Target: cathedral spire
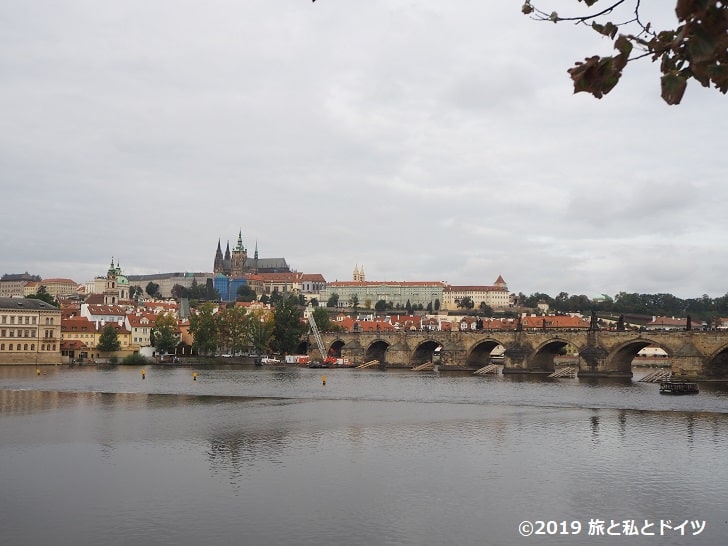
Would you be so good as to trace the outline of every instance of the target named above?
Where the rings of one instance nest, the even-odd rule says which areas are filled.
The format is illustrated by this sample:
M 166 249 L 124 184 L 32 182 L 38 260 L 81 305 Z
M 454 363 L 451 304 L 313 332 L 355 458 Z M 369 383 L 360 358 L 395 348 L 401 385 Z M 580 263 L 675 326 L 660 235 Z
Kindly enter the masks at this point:
M 216 274 L 225 272 L 224 271 L 223 255 L 221 249 L 221 242 L 219 238 L 214 260 L 213 272 Z
M 254 259 L 257 261 L 258 259 L 258 246 L 257 239 L 255 243 Z
M 234 249 L 237 251 L 245 251 L 245 248 L 243 247 L 242 234 L 242 230 L 240 230 L 239 233 L 237 244 L 236 248 Z

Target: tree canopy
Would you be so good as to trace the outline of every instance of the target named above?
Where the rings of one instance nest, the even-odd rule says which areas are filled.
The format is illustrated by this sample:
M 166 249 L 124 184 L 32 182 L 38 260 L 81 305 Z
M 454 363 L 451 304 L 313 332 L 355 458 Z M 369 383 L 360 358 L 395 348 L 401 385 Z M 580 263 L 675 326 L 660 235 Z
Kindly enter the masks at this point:
M 280 300 L 274 310 L 274 338 L 272 343 L 274 348 L 281 353 L 290 353 L 294 351 L 306 330 L 306 326 L 302 323 L 302 311 L 297 302 L 295 297 Z
M 681 102 L 689 80 L 694 79 L 705 87 L 713 87 L 724 94 L 728 91 L 728 3 L 720 0 L 675 0 L 676 27 L 659 31 L 641 17 L 641 0 L 582 0 L 577 1 L 586 5 L 585 13 L 565 15 L 537 7 L 543 0 L 526 0 L 521 9 L 523 13 L 539 21 L 568 22 L 586 25 L 599 34 L 612 39 L 616 54 L 609 56 L 594 55 L 577 62 L 568 72 L 573 80 L 574 92 L 587 92 L 600 99 L 617 85 L 628 63 L 644 58 L 660 62 L 661 83 L 661 96 L 666 103 L 673 105 Z
M 604 313 L 651 316 L 677 316 L 684 317 L 689 313 L 693 319 L 699 319 L 711 323 L 720 317 L 728 317 L 728 294 L 717 298 L 710 298 L 706 293 L 698 298 L 683 299 L 668 293 L 647 294 L 620 292 L 613 297 L 603 296 L 598 299 L 592 299 L 585 295 L 570 295 L 565 292 L 561 292 L 554 298 L 544 293 L 537 293 L 526 296 L 522 294 L 518 295 L 519 305 L 529 308 L 536 308 L 540 301 L 548 304 L 550 312 L 562 313 L 573 312 L 580 312 L 585 315 L 590 309 L 597 309 L 600 314 Z
M 155 326 L 153 330 L 153 334 L 152 344 L 157 348 L 159 352 L 165 354 L 174 353 L 177 345 L 179 341 L 179 337 L 177 333 L 177 322 L 174 316 L 161 312 L 155 317 Z
M 104 328 L 99 338 L 97 349 L 102 352 L 114 352 L 120 350 L 120 343 L 116 329 L 113 324 L 107 324 Z
M 51 305 L 57 306 L 56 298 L 47 292 L 45 285 L 40 285 L 37 290 L 36 293 L 27 295 L 26 298 L 31 299 L 37 299 L 45 302 Z

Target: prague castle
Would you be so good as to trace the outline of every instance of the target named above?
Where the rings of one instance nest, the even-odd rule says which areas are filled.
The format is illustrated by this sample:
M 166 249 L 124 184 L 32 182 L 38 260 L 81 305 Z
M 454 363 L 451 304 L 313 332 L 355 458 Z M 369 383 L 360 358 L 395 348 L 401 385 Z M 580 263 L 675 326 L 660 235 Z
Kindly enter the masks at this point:
M 243 278 L 247 275 L 251 274 L 266 273 L 289 273 L 290 269 L 284 258 L 275 258 L 263 259 L 259 258 L 257 244 L 252 258 L 248 256 L 247 250 L 243 244 L 242 233 L 240 230 L 235 248 L 231 252 L 229 241 L 226 248 L 225 254 L 222 253 L 220 240 L 218 240 L 218 244 L 214 260 L 213 272 L 215 276 L 223 275 L 230 278 L 236 279 Z

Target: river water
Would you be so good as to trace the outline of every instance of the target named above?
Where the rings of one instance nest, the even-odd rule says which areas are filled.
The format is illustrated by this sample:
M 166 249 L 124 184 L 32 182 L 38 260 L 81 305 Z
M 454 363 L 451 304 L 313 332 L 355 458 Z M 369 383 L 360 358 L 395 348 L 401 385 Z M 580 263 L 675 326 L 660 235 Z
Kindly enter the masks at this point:
M 429 372 L 224 366 L 210 368 L 170 367 L 139 367 L 45 367 L 38 376 L 34 367 L 0 366 L 0 544 L 19 545 L 57 544 L 434 545 L 608 544 L 711 545 L 728 543 L 728 384 L 702 384 L 698 396 L 660 396 L 657 385 L 626 379 L 553 379 L 523 376 L 484 376 Z

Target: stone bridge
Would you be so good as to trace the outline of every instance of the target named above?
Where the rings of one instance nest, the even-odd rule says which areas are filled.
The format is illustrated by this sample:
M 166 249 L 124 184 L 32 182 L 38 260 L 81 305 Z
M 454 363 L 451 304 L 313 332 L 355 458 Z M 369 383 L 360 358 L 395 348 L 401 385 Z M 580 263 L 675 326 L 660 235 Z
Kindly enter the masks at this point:
M 403 332 L 321 333 L 325 348 L 330 354 L 349 359 L 356 364 L 377 360 L 385 367 L 413 367 L 429 362 L 438 363 L 441 370 L 476 370 L 490 363 L 490 352 L 501 344 L 505 348 L 504 373 L 550 373 L 554 371 L 554 359 L 568 343 L 578 350 L 578 373 L 579 377 L 596 376 L 632 377 L 632 361 L 639 351 L 647 346 L 658 346 L 666 352 L 674 374 L 696 379 L 728 379 L 728 331 L 654 331 L 632 332 L 571 330 L 573 331 L 541 330 L 536 331 L 418 332 Z M 300 346 L 301 353 L 308 351 L 312 358 L 322 358 L 316 346 L 307 341 Z

